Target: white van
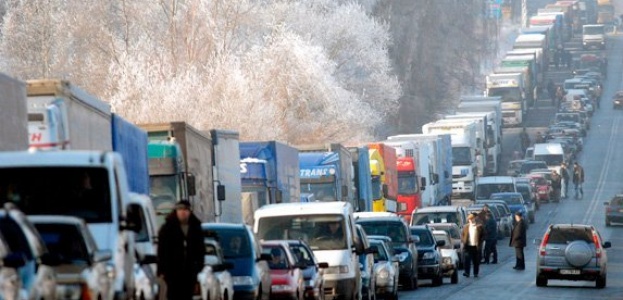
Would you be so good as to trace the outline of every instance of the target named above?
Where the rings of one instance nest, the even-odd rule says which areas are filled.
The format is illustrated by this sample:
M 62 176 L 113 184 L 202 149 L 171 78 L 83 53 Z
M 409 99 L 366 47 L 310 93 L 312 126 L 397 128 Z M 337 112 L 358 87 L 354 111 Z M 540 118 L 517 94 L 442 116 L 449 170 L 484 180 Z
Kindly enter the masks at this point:
M 503 192 L 517 192 L 514 177 L 508 176 L 489 176 L 485 177 L 480 177 L 476 180 L 475 187 L 475 200 L 485 200 L 490 199 L 490 195 L 494 193 Z
M 363 245 L 357 236 L 356 232 L 352 205 L 347 202 L 313 202 L 309 203 L 288 203 L 265 205 L 254 212 L 254 232 L 259 240 L 304 240 L 309 244 L 318 260 L 329 264 L 329 268 L 325 269 L 323 276 L 325 281 L 325 294 L 328 298 L 358 299 L 361 288 L 360 271 L 358 255 L 364 253 Z M 335 235 L 327 236 L 331 226 L 339 226 Z
M 563 148 L 560 143 L 542 143 L 534 145 L 534 160 L 544 161 L 547 165 L 549 170 L 556 170 L 560 174 L 561 165 L 565 160 L 565 156 Z

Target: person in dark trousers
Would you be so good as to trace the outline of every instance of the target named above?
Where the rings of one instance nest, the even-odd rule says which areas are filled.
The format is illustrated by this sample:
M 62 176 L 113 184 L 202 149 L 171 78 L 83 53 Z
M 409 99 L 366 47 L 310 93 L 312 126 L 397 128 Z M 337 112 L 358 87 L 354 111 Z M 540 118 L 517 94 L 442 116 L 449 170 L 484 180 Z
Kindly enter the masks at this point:
M 470 277 L 471 264 L 473 263 L 473 271 L 474 277 L 478 277 L 480 261 L 480 254 L 482 250 L 482 245 L 484 238 L 484 228 L 477 220 L 477 214 L 470 214 L 468 217 L 468 224 L 463 228 L 462 235 L 462 240 L 465 247 L 465 252 L 464 271 L 463 276 Z
M 584 180 L 584 172 L 583 167 L 582 167 L 576 162 L 574 162 L 573 177 L 573 181 L 575 188 L 575 196 L 576 198 L 583 197 L 583 185 L 582 187 Z
M 483 263 L 489 264 L 492 255 L 492 264 L 497 264 L 498 259 L 497 246 L 497 223 L 494 217 L 490 211 L 485 214 L 485 239 L 484 256 Z
M 556 86 L 551 78 L 548 82 L 547 84 L 547 88 L 546 86 L 549 98 L 550 97 L 552 105 L 555 106 L 556 106 Z
M 513 269 L 518 270 L 525 270 L 525 266 L 524 249 L 526 246 L 526 229 L 525 222 L 521 213 L 519 211 L 515 213 L 515 223 L 512 229 L 509 245 L 510 246 L 515 248 L 516 256 L 516 263 Z
M 567 198 L 570 175 L 569 177 L 569 171 L 567 167 L 566 163 L 563 162 L 561 165 L 561 170 L 560 168 L 561 174 L 561 196 L 562 200 Z
M 553 200 L 555 201 L 559 201 L 561 197 L 561 182 L 562 178 L 561 177 L 557 172 L 558 171 L 554 170 L 552 172 L 551 179 L 551 183 L 554 194 Z
M 168 300 L 191 300 L 197 279 L 197 274 L 203 269 L 205 252 L 204 239 L 201 227 L 201 221 L 192 213 L 190 202 L 184 200 L 177 203 L 173 211 L 167 216 L 164 224 L 161 228 L 158 235 L 158 276 L 166 282 L 166 292 Z

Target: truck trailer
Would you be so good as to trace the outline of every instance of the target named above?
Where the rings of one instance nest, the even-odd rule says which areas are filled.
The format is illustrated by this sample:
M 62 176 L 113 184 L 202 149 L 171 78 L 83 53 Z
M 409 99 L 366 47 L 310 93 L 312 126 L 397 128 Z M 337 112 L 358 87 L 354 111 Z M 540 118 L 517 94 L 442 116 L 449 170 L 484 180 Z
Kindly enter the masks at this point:
M 0 127 L 0 151 L 15 151 L 28 149 L 28 121 L 26 98 L 26 84 L 16 79 L 10 77 L 4 74 L 0 73 L 0 89 L 2 92 L 0 95 L 0 119 L 3 123 Z

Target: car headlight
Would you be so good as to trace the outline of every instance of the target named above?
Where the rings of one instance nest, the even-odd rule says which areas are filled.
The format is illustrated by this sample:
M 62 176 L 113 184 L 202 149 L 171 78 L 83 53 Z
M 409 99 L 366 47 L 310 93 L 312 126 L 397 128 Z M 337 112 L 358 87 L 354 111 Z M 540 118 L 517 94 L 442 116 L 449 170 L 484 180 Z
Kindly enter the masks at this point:
M 253 279 L 251 276 L 235 276 L 232 278 L 233 284 L 234 285 L 252 285 L 254 284 Z
M 404 252 L 399 253 L 395 255 L 398 259 L 400 263 L 402 263 L 406 261 L 409 257 L 409 255 L 408 251 L 404 251 Z
M 328 268 L 325 269 L 324 274 L 344 274 L 349 273 L 349 266 L 347 265 L 340 265 L 338 266 L 332 266 Z
M 291 292 L 293 291 L 293 287 L 289 285 L 272 285 L 271 288 L 272 291 L 275 292 Z
M 389 277 L 389 271 L 385 269 L 381 269 L 378 273 L 378 277 L 382 279 L 385 279 Z
M 423 255 L 422 259 L 424 260 L 433 259 L 435 258 L 435 253 L 433 252 L 425 252 Z

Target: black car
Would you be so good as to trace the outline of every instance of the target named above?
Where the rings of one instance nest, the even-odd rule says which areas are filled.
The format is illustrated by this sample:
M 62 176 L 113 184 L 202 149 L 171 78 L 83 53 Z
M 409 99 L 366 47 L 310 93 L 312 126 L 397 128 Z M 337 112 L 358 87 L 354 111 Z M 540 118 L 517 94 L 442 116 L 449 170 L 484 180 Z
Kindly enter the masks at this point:
M 432 279 L 433 286 L 440 286 L 443 282 L 442 258 L 439 247 L 445 246 L 445 241 L 436 241 L 433 235 L 432 230 L 428 225 L 419 225 L 417 226 L 411 226 L 410 231 L 412 236 L 417 236 L 416 243 L 418 251 L 418 277 L 421 279 Z

